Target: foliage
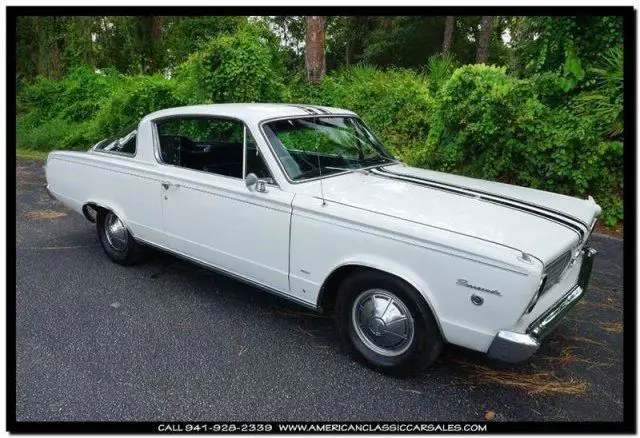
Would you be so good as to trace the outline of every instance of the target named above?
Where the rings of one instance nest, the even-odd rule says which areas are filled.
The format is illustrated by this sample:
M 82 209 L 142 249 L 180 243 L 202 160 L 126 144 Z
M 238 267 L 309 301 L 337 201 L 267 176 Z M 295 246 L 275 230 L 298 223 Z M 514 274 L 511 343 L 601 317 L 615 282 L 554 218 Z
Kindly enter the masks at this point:
M 454 57 L 450 54 L 436 54 L 428 58 L 427 65 L 427 75 L 429 82 L 431 91 L 436 93 L 442 86 L 451 76 L 455 68 Z
M 592 115 L 579 116 L 572 113 L 569 106 L 551 106 L 536 96 L 541 85 L 534 83 L 541 78 L 548 84 L 549 77 L 545 76 L 528 79 L 518 79 L 505 74 L 505 68 L 478 66 L 461 66 L 443 88 L 434 117 L 427 147 L 416 164 L 470 176 L 490 179 L 583 197 L 592 194 L 603 206 L 606 221 L 611 224 L 623 217 L 614 193 L 619 194 L 622 189 L 622 143 L 603 141 L 598 132 L 596 120 Z
M 207 43 L 214 39 L 221 34 L 232 34 L 238 31 L 246 22 L 246 17 L 222 16 L 176 16 L 174 17 L 166 17 L 164 44 L 168 52 L 167 57 L 169 66 L 176 66 L 188 59 L 190 54 L 194 53 L 203 49 Z
M 610 225 L 623 218 L 623 55 L 620 17 L 592 16 L 564 17 L 495 17 L 490 45 L 489 64 L 503 67 L 474 65 L 480 16 L 456 16 L 450 57 L 440 55 L 445 17 L 361 16 L 328 17 L 326 35 L 326 60 L 329 73 L 320 85 L 310 86 L 304 77 L 305 18 L 300 16 L 260 17 L 57 17 L 19 17 L 17 32 L 17 149 L 35 153 L 57 149 L 84 149 L 138 121 L 145 114 L 166 107 L 217 102 L 284 102 L 320 104 L 351 109 L 360 115 L 392 153 L 411 165 L 523 185 L 581 197 L 591 194 L 602 207 L 605 221 Z
M 557 16 L 515 17 L 512 21 L 511 32 L 514 55 L 512 68 L 518 73 L 527 75 L 538 72 L 547 71 L 562 72 L 572 74 L 589 67 L 598 60 L 599 54 L 622 44 L 622 21 L 620 16 L 614 16 L 581 15 L 579 16 Z M 577 60 L 581 65 L 578 70 Z
M 178 93 L 187 103 L 244 102 L 275 101 L 282 99 L 284 90 L 279 67 L 273 53 L 274 49 L 263 39 L 255 29 L 249 27 L 233 35 L 227 34 L 221 35 L 205 46 L 203 50 L 194 54 L 177 69 L 176 78 L 179 84 Z
M 614 137 L 621 136 L 624 130 L 623 103 L 623 77 L 624 73 L 623 66 L 623 54 L 622 47 L 617 46 L 604 53 L 595 67 L 590 68 L 589 71 L 595 79 L 596 85 L 594 90 L 581 93 L 577 98 L 579 113 L 584 114 L 593 114 L 600 124 L 605 135 Z
M 87 149 L 98 141 L 115 133 L 139 121 L 141 117 L 153 111 L 183 104 L 174 94 L 175 83 L 160 76 L 125 76 L 112 72 L 97 74 L 85 68 L 74 69 L 69 76 L 59 82 L 53 81 L 42 77 L 32 84 L 25 87 L 18 101 L 18 116 L 16 121 L 17 137 L 17 147 L 25 149 L 49 151 L 55 149 Z

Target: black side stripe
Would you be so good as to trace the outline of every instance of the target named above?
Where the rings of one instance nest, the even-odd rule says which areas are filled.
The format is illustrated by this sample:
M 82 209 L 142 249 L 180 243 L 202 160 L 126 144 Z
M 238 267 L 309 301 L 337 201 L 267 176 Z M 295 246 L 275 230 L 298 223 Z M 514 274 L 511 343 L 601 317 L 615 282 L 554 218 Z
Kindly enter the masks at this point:
M 417 177 L 390 171 L 381 167 L 376 168 L 382 172 L 405 177 L 418 179 L 423 181 L 465 190 L 500 199 L 517 203 L 548 212 L 580 224 L 588 229 L 590 227 L 581 220 L 562 212 L 550 208 L 527 202 L 522 200 L 511 198 L 506 196 L 484 191 L 478 189 L 459 186 L 454 184 L 437 181 L 421 177 Z
M 435 183 L 431 183 L 426 180 L 411 177 L 404 175 L 400 175 L 377 168 L 371 170 L 374 174 L 419 185 L 460 195 L 479 199 L 483 201 L 492 203 L 517 210 L 523 211 L 559 224 L 577 233 L 581 241 L 584 235 L 584 231 L 579 227 L 572 223 L 557 217 L 546 214 L 542 211 L 535 210 L 527 208 L 522 205 L 515 204 L 498 199 L 494 199 L 474 193 L 474 190 L 462 188 L 446 184 Z

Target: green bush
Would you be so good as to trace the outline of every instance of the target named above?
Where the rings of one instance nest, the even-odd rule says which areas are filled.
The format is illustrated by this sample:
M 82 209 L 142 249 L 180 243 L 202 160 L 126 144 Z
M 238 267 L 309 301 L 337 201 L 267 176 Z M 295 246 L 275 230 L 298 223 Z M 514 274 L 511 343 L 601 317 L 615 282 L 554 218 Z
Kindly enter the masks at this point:
M 604 209 L 604 220 L 611 225 L 623 218 L 619 195 L 622 191 L 622 144 L 618 142 L 603 142 L 599 132 L 596 118 L 588 115 L 576 115 L 566 97 L 563 102 L 566 106 L 555 106 L 563 100 L 557 97 L 559 80 L 548 75 L 523 80 L 508 76 L 503 68 L 476 65 L 460 67 L 455 72 L 439 93 L 426 148 L 413 164 L 480 178 L 497 180 L 582 197 L 592 194 Z M 541 98 L 540 90 L 553 90 Z
M 34 83 L 23 86 L 22 91 L 18 98 L 18 113 L 27 113 L 40 120 L 47 120 L 58 117 L 71 121 L 81 121 L 93 116 L 100 106 L 103 100 L 108 97 L 123 77 L 110 69 L 99 74 L 86 67 L 81 67 L 71 71 L 69 75 L 62 80 L 58 82 L 42 77 L 38 78 Z
M 187 61 L 180 65 L 176 73 L 176 79 L 178 84 L 177 93 L 185 101 L 191 104 L 234 102 L 259 102 L 282 101 L 284 89 L 282 78 L 273 49 L 270 45 L 263 41 L 258 32 L 250 27 L 233 35 L 224 34 L 205 45 L 204 49 L 191 55 Z
M 110 71 L 98 74 L 89 69 L 76 69 L 60 82 L 41 78 L 21 87 L 16 122 L 18 148 L 45 151 L 56 149 L 82 150 L 138 121 L 145 115 L 158 109 L 196 103 L 265 101 L 319 104 L 350 109 L 359 114 L 391 152 L 410 165 L 522 185 L 582 197 L 592 195 L 603 208 L 603 220 L 610 226 L 623 219 L 622 142 L 608 137 L 603 129 L 600 106 L 592 110 L 587 104 L 576 110 L 577 93 L 565 90 L 559 73 L 541 73 L 522 79 L 506 74 L 505 69 L 480 65 L 460 67 L 451 74 L 444 64 L 435 75 L 435 59 L 428 75 L 405 69 L 384 70 L 363 66 L 331 72 L 320 85 L 310 85 L 302 75 L 285 87 L 271 42 L 264 41 L 256 30 L 249 26 L 233 37 L 222 34 L 180 66 L 171 79 L 160 76 L 126 76 Z M 619 88 L 611 87 L 614 102 Z
M 58 82 L 41 78 L 32 84 L 24 86 L 18 102 L 18 115 L 16 120 L 17 136 L 17 144 L 18 148 L 45 151 L 57 149 L 82 150 L 87 149 L 100 140 L 136 123 L 144 115 L 163 108 L 181 105 L 181 101 L 174 95 L 175 83 L 160 76 L 136 76 L 130 77 L 111 72 L 96 73 L 89 69 L 80 68 L 71 72 L 69 76 Z
M 183 101 L 175 95 L 175 82 L 158 75 L 150 76 L 140 76 L 125 77 L 116 90 L 106 99 L 93 120 L 91 128 L 97 141 L 120 131 L 139 122 L 141 118 L 148 114 L 161 109 L 184 105 Z

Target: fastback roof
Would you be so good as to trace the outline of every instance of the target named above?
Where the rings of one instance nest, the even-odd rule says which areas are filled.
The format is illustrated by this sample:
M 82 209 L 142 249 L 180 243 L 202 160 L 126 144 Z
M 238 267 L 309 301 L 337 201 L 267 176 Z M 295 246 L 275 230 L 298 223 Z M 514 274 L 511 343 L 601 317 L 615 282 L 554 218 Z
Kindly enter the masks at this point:
M 299 116 L 306 116 L 314 114 L 319 116 L 331 114 L 340 114 L 355 115 L 351 111 L 343 109 L 321 106 L 298 104 L 245 103 L 229 103 L 227 104 L 221 104 L 199 105 L 178 107 L 161 110 L 150 114 L 144 117 L 143 120 L 152 120 L 169 116 L 190 115 L 201 115 L 224 116 L 236 118 L 242 120 L 247 123 L 258 123 L 267 119 L 282 117 Z

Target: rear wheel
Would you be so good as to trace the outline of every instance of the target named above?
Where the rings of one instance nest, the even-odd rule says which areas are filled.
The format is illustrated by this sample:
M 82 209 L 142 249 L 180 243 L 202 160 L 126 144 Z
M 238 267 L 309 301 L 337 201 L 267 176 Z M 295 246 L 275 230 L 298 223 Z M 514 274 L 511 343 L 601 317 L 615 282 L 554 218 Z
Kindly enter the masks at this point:
M 134 240 L 131 234 L 118 216 L 111 211 L 106 210 L 102 210 L 98 212 L 96 223 L 97 232 L 100 243 L 103 249 L 110 259 L 117 263 L 127 266 L 134 264 L 140 260 L 143 254 L 143 247 Z
M 396 277 L 376 271 L 368 270 L 359 272 L 348 278 L 339 286 L 337 302 L 336 314 L 341 335 L 349 351 L 358 359 L 378 370 L 386 373 L 403 375 L 417 373 L 435 361 L 441 352 L 444 343 L 433 314 L 419 293 L 411 286 Z

